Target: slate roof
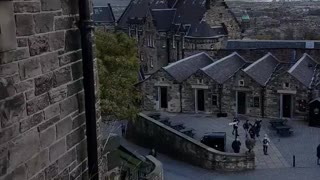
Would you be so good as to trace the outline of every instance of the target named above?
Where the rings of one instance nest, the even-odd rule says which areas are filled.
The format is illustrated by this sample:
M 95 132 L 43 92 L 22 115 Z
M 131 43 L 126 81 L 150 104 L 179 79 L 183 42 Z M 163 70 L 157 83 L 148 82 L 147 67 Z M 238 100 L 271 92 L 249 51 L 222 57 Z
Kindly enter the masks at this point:
M 115 23 L 115 19 L 112 11 L 111 6 L 107 6 L 103 7 L 93 7 L 93 19 L 94 23 L 103 24 L 111 24 Z
M 293 48 L 300 49 L 319 49 L 320 47 L 320 41 L 308 41 L 290 40 L 228 40 L 227 43 L 226 49 L 231 49 L 229 50 L 236 49 L 280 49 L 285 49 L 290 48 L 295 49 Z
M 121 28 L 127 28 L 128 19 L 135 17 L 138 18 L 144 18 L 150 9 L 156 26 L 159 31 L 167 31 L 171 30 L 176 32 L 180 30 L 188 32 L 185 34 L 189 37 L 214 37 L 222 35 L 227 35 L 227 31 L 222 27 L 212 27 L 203 21 L 204 15 L 207 11 L 205 5 L 206 0 L 180 0 L 175 2 L 173 7 L 169 8 L 167 0 L 132 0 L 120 18 L 117 25 Z M 181 25 L 188 25 L 191 27 L 184 30 Z
M 248 64 L 247 61 L 242 58 L 238 53 L 235 52 L 201 69 L 202 71 L 214 80 L 221 84 L 223 83 L 231 77 L 238 71 Z
M 317 63 L 314 59 L 307 54 L 305 53 L 289 70 L 288 72 L 304 85 L 309 88 L 310 87 L 311 87 L 312 80 L 316 69 Z
M 290 63 L 279 63 L 276 67 L 274 71 L 266 83 L 267 84 L 272 81 L 278 77 L 283 75 L 290 69 L 291 65 Z
M 108 4 L 110 4 L 115 18 L 115 21 L 117 21 L 123 13 L 124 12 L 126 8 L 129 4 L 131 0 L 93 0 L 93 6 L 108 6 Z
M 247 74 L 258 83 L 263 86 L 267 86 L 266 85 L 268 81 L 269 80 L 279 64 L 280 64 L 279 60 L 270 53 L 267 54 L 258 60 L 253 63 L 249 66 L 243 70 L 246 74 Z
M 162 68 L 167 72 L 175 79 L 179 82 L 182 82 L 198 70 L 214 62 L 214 60 L 207 54 L 203 52 L 188 57 L 186 58 L 173 63 L 165 67 Z
M 121 16 L 118 21 L 118 26 L 121 28 L 127 28 L 128 24 L 127 25 L 127 20 L 133 17 L 141 18 L 145 18 L 147 13 L 150 9 L 164 9 L 168 8 L 168 5 L 166 0 L 132 0 L 124 12 Z
M 155 22 L 155 25 L 158 31 L 169 31 L 171 27 L 176 13 L 176 9 L 152 9 L 151 14 L 152 12 L 152 16 Z

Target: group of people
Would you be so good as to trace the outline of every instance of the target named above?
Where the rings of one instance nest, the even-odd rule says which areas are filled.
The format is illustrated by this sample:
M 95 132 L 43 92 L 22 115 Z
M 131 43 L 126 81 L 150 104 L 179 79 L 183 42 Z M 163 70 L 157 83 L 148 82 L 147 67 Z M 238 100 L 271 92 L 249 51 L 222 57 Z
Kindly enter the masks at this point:
M 244 128 L 246 135 L 247 140 L 249 135 L 251 139 L 255 140 L 255 138 L 260 136 L 261 124 L 262 120 L 258 120 L 256 119 L 254 123 L 255 124 L 251 124 L 248 119 L 243 125 L 243 130 Z M 238 131 L 238 127 L 240 122 L 238 118 L 234 118 L 233 123 L 233 129 L 232 134 L 235 135 L 235 139 L 232 144 L 232 147 L 235 153 L 239 153 L 240 151 L 241 143 L 238 137 L 239 136 Z M 270 141 L 266 133 L 262 142 L 263 144 L 263 151 L 265 155 L 268 155 L 268 148 Z M 249 151 L 251 150 L 250 148 Z

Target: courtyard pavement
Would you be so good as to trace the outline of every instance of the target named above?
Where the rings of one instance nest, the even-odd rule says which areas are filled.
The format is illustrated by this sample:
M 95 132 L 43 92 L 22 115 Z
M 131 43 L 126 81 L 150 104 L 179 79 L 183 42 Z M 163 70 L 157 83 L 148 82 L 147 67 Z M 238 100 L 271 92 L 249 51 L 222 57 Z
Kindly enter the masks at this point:
M 294 132 L 292 136 L 286 137 L 279 137 L 273 129 L 271 129 L 267 119 L 263 119 L 261 133 L 254 150 L 256 154 L 256 170 L 241 172 L 217 172 L 204 169 L 176 160 L 159 153 L 157 158 L 163 163 L 165 178 L 167 180 L 215 180 L 227 180 L 231 179 L 246 180 L 276 180 L 280 179 L 301 180 L 311 180 L 320 179 L 320 167 L 316 165 L 316 148 L 320 141 L 320 128 L 309 127 L 305 121 L 289 121 L 287 124 L 292 127 Z M 200 114 L 185 114 L 163 113 L 170 118 L 170 121 L 183 122 L 186 127 L 190 127 L 196 129 L 196 134 L 194 138 L 199 140 L 205 133 L 212 132 L 227 132 L 227 151 L 232 152 L 231 143 L 234 137 L 232 134 L 232 126 L 227 125 L 232 121 L 232 117 L 226 118 L 218 118 L 211 116 Z M 133 149 L 142 155 L 147 155 L 149 150 L 122 139 L 121 143 Z M 269 136 L 271 143 L 269 150 L 269 155 L 263 155 L 261 142 L 265 132 Z M 239 134 L 242 142 L 241 149 L 241 153 L 247 150 L 244 143 L 245 135 L 242 125 L 245 120 L 240 117 Z M 112 131 L 116 133 L 120 134 L 120 121 L 113 125 Z M 104 131 L 106 136 L 110 131 L 110 124 L 104 126 Z M 292 156 L 296 155 L 296 167 L 292 168 Z M 250 119 L 253 124 L 254 119 Z

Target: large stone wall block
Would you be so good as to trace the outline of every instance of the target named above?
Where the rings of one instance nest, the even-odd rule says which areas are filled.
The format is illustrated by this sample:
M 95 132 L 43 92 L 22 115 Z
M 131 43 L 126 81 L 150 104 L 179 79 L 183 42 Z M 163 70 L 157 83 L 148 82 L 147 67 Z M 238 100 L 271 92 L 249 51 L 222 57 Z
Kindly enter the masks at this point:
M 65 101 L 60 102 L 60 111 L 61 117 L 64 117 L 73 112 L 77 110 L 78 110 L 78 100 L 76 95 L 74 96 L 73 96 L 69 98 L 64 100 Z
M 72 120 L 70 116 L 68 116 L 68 117 L 64 119 L 57 123 L 56 127 L 57 131 L 57 139 L 59 139 L 64 136 L 70 132 L 71 132 L 72 128 Z
M 79 61 L 79 62 L 72 64 L 72 74 L 73 80 L 79 79 L 79 78 L 83 76 L 83 72 L 82 61 Z
M 0 130 L 0 144 L 2 144 L 6 142 L 7 142 L 15 137 L 19 134 L 19 125 L 17 124 L 15 124 L 7 128 L 3 128 L 1 132 Z
M 7 127 L 21 119 L 25 111 L 25 100 L 23 94 L 19 94 L 5 101 L 2 101 L 0 104 L 0 117 L 1 127 Z
M 64 48 L 65 42 L 65 35 L 64 31 L 60 31 L 58 32 L 50 33 L 49 36 L 49 43 L 51 51 L 52 51 Z
M 81 126 L 85 123 L 86 120 L 85 113 L 83 113 L 77 116 L 73 119 L 73 123 L 72 128 L 75 129 Z
M 58 53 L 56 52 L 52 52 L 54 53 L 45 54 L 47 55 L 40 56 L 40 63 L 42 68 L 42 72 L 45 73 L 46 73 L 53 70 L 57 69 L 59 66 Z
M 75 18 L 73 17 L 67 17 L 69 16 L 65 17 L 64 16 L 62 17 L 56 17 L 55 20 L 55 30 L 63 30 L 68 29 L 75 28 Z
M 27 2 L 15 1 L 14 4 L 14 12 L 17 13 L 24 13 L 29 12 L 33 13 L 36 12 L 40 12 L 40 4 L 39 2 L 31 1 Z
M 33 89 L 34 87 L 34 83 L 33 79 L 28 79 L 30 80 L 26 80 L 14 85 L 16 92 L 18 93 L 26 91 L 30 89 Z
M 15 95 L 15 89 L 12 83 L 13 82 L 11 82 L 4 78 L 0 78 L 0 100 L 3 100 L 4 99 L 12 96 Z
M 29 159 L 38 152 L 39 152 L 40 147 L 40 143 L 39 134 L 36 128 L 33 129 L 25 133 L 17 139 L 10 143 L 10 167 L 15 167 L 19 164 Z
M 17 41 L 18 47 L 27 47 L 28 45 L 28 39 L 24 37 L 20 38 L 17 38 Z
M 0 65 L 3 64 L 11 63 L 12 62 L 17 61 L 28 58 L 30 56 L 29 53 L 29 49 L 27 48 L 18 48 L 18 49 L 10 51 L 1 52 L 0 55 Z
M 35 24 L 35 29 L 36 33 L 44 33 L 48 32 L 53 31 L 54 17 L 55 14 L 53 13 L 41 13 L 33 15 Z
M 60 116 L 58 115 L 44 122 L 38 126 L 38 131 L 41 132 L 45 130 L 60 120 Z
M 50 102 L 49 101 L 49 97 L 47 93 L 41 96 L 36 97 L 33 99 L 27 102 L 27 114 L 30 115 L 44 109 L 49 106 Z
M 74 95 L 75 94 L 79 92 L 83 89 L 83 82 L 81 78 L 80 80 L 76 81 L 71 84 L 70 83 L 67 87 L 68 91 L 68 96 Z
M 59 102 L 67 97 L 67 87 L 65 86 L 61 86 L 61 87 L 54 89 L 49 92 L 50 102 L 52 104 L 57 103 L 55 102 Z
M 44 110 L 45 118 L 46 120 L 56 116 L 60 114 L 60 107 L 58 103 L 55 104 L 50 106 Z
M 81 48 L 81 42 L 80 31 L 78 30 L 68 30 L 67 32 L 66 30 L 65 41 L 65 50 L 68 51 L 72 51 L 77 50 Z
M 50 145 L 49 152 L 50 161 L 53 162 L 55 161 L 66 152 L 66 140 L 67 139 L 63 138 L 57 142 L 51 146 Z
M 64 15 L 74 14 L 78 14 L 79 9 L 78 2 L 80 0 L 61 0 L 62 7 L 62 11 Z
M 47 180 L 52 179 L 56 176 L 57 176 L 59 172 L 59 168 L 57 160 L 56 162 L 52 164 L 45 169 L 45 177 Z
M 67 135 L 67 148 L 68 150 L 73 147 L 73 146 L 77 144 L 82 140 L 83 140 L 85 136 L 84 129 L 81 127 L 77 129 L 71 133 L 72 134 Z
M 44 75 L 43 75 L 39 77 L 35 78 L 35 95 L 37 96 L 47 92 L 53 87 L 53 73 L 49 73 Z
M 81 51 L 75 51 L 64 55 L 60 57 L 59 58 L 60 66 L 62 66 L 70 63 L 73 62 L 80 60 L 82 57 Z
M 28 161 L 26 164 L 27 170 L 27 177 L 30 178 L 34 175 L 39 171 L 44 168 L 48 165 L 49 165 L 49 154 L 48 149 L 45 149 L 36 156 Z
M 69 66 L 62 68 L 54 72 L 54 76 L 53 85 L 55 87 L 57 87 L 68 82 L 72 80 L 71 73 L 71 67 Z
M 56 134 L 56 130 L 55 126 L 51 126 L 51 127 L 44 131 L 40 133 L 40 144 L 42 149 L 46 148 L 52 144 L 55 140 Z
M 41 10 L 44 11 L 53 11 L 60 10 L 61 8 L 61 1 L 59 0 L 40 0 L 41 2 Z
M 7 76 L 15 74 L 18 70 L 18 64 L 16 63 L 10 63 L 8 64 L 0 65 L 0 76 Z
M 84 112 L 85 106 L 84 92 L 79 93 L 77 94 L 78 98 L 79 108 L 79 113 Z
M 41 66 L 39 62 L 39 58 L 33 58 L 19 62 L 19 68 L 20 76 L 21 80 L 22 80 L 36 76 L 40 74 L 41 74 Z
M 34 20 L 32 14 L 19 14 L 15 16 L 16 24 L 16 32 L 17 36 L 26 36 L 35 34 L 35 25 Z
M 30 37 L 28 41 L 29 47 L 30 55 L 33 56 L 41 54 L 50 50 L 49 39 L 49 35 L 45 34 L 45 35 L 36 36 L 32 37 Z
M 59 169 L 64 169 L 74 161 L 76 160 L 76 153 L 75 148 L 71 150 L 66 153 L 61 157 L 60 157 L 58 161 L 59 167 Z
M 86 159 L 87 155 L 87 140 L 85 139 L 81 141 L 76 147 L 77 161 L 80 162 L 84 161 Z

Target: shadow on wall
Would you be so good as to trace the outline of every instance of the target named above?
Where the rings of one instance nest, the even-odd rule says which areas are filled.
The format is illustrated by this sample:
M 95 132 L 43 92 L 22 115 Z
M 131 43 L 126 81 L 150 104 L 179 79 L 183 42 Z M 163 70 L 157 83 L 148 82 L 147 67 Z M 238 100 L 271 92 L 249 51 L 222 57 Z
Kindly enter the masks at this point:
M 127 129 L 127 135 L 128 139 L 132 141 L 141 146 L 149 148 L 154 148 L 158 151 L 172 157 L 189 163 L 203 168 L 215 170 L 230 171 L 250 170 L 255 168 L 255 158 L 254 154 L 238 154 L 221 152 L 207 146 L 175 130 L 139 112 L 137 120 L 129 122 Z

